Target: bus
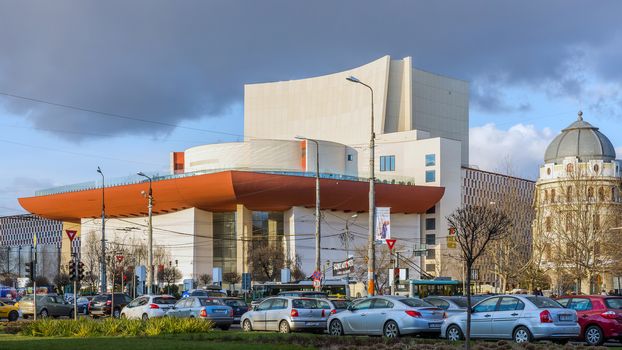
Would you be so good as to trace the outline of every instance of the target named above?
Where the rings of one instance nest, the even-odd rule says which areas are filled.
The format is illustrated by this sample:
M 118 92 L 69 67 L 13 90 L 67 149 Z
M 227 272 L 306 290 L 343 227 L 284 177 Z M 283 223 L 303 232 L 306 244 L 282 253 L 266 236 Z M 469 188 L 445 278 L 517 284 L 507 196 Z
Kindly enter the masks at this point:
M 448 279 L 442 279 L 438 278 L 429 280 L 419 279 L 410 280 L 410 296 L 415 297 L 424 298 L 428 296 L 452 296 L 463 295 L 463 286 L 461 281 Z
M 252 285 L 252 300 L 259 300 L 267 297 L 274 296 L 281 292 L 288 291 L 314 291 L 313 282 L 308 280 L 288 283 L 274 282 L 268 282 Z M 338 279 L 340 280 L 325 280 L 322 285 L 321 291 L 326 293 L 330 297 L 345 297 L 347 294 L 347 285 L 345 281 Z

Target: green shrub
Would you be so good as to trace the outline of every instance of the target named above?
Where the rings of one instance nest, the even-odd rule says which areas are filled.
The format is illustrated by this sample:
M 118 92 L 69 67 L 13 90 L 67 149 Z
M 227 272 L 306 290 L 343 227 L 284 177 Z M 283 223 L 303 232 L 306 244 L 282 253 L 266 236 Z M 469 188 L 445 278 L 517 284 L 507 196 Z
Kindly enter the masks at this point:
M 71 320 L 58 320 L 46 319 L 29 322 L 24 322 L 18 332 L 19 334 L 33 336 L 58 337 L 85 337 L 108 336 L 154 336 L 165 334 L 202 333 L 209 332 L 213 326 L 213 322 L 197 319 L 184 319 L 162 318 L 150 319 L 146 321 L 138 320 L 116 319 L 106 319 L 102 321 L 83 318 L 77 321 Z

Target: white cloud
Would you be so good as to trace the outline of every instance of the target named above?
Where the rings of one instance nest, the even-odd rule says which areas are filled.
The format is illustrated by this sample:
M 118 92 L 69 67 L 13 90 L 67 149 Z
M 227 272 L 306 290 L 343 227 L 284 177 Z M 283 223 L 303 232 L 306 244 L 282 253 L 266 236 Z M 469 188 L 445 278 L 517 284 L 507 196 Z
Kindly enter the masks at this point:
M 548 145 L 555 135 L 549 128 L 538 129 L 532 125 L 517 124 L 506 130 L 499 129 L 495 124 L 491 123 L 478 127 L 470 128 L 470 164 L 484 170 L 505 173 L 517 176 L 533 179 L 537 177 L 539 166 L 543 163 L 544 153 Z

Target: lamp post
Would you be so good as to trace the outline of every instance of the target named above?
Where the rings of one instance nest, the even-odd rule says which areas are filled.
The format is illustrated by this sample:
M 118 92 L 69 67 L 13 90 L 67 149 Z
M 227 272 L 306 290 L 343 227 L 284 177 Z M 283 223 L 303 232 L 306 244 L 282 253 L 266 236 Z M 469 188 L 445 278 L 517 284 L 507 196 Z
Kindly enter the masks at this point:
M 316 162 L 315 191 L 315 227 L 315 271 L 321 271 L 321 262 L 320 258 L 321 254 L 321 241 L 320 202 L 320 188 L 319 147 L 319 141 L 317 140 L 304 137 L 300 136 L 295 136 L 296 139 L 304 140 L 313 142 L 316 146 Z M 317 290 L 321 290 L 321 287 L 318 287 Z
M 105 294 L 107 289 L 106 269 L 105 234 L 105 178 L 103 173 L 100 167 L 98 165 L 97 171 L 102 177 L 102 214 L 101 218 L 102 222 L 102 231 L 101 246 L 102 254 L 100 262 L 100 289 L 102 294 Z
M 374 116 L 374 100 L 372 87 L 364 83 L 354 76 L 346 77 L 348 81 L 362 85 L 368 88 L 371 93 L 371 131 L 370 140 L 369 179 L 369 221 L 368 254 L 368 294 L 372 296 L 375 295 L 375 277 L 376 279 L 375 268 L 376 263 L 375 254 L 375 171 L 375 157 L 374 153 L 375 147 Z
M 147 294 L 152 296 L 153 274 L 153 251 L 152 236 L 153 232 L 152 223 L 152 210 L 153 206 L 152 183 L 152 178 L 148 176 L 142 172 L 138 172 L 137 175 L 147 178 L 149 180 L 148 201 L 148 256 L 147 279 Z

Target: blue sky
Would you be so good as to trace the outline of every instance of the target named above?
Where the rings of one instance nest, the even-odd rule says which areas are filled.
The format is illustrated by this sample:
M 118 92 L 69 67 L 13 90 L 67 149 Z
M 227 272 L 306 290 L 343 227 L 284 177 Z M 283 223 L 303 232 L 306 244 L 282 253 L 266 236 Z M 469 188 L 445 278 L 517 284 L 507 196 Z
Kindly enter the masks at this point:
M 101 166 L 108 178 L 121 177 L 141 171 L 168 171 L 169 152 L 183 150 L 194 145 L 235 140 L 239 137 L 189 129 L 213 130 L 242 135 L 243 131 L 243 83 L 304 78 L 357 67 L 387 54 L 395 58 L 413 56 L 413 66 L 471 82 L 471 163 L 483 169 L 505 171 L 505 160 L 509 158 L 514 175 L 534 178 L 547 143 L 583 109 L 585 119 L 602 129 L 622 155 L 622 137 L 619 126 L 622 116 L 622 29 L 619 25 L 620 1 L 601 1 L 598 7 L 587 1 L 471 1 L 340 1 L 318 1 L 308 4 L 285 1 L 186 1 L 181 3 L 162 1 L 60 1 L 53 3 L 8 0 L 0 3 L 0 126 L 0 154 L 5 162 L 0 169 L 0 216 L 23 212 L 15 198 L 32 195 L 36 189 L 98 179 L 97 166 Z M 5 93 L 149 120 L 154 123 L 141 123 L 14 98 Z M 174 129 L 161 123 L 185 126 Z

